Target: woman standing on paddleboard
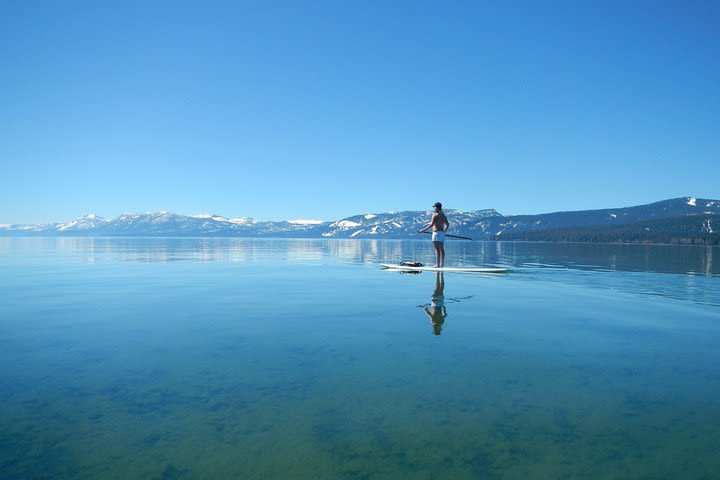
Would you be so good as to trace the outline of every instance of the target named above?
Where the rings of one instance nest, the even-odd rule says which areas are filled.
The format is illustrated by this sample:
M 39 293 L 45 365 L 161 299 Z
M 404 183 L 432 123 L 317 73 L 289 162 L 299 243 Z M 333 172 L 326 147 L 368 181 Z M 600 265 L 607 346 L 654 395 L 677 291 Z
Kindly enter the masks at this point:
M 418 230 L 418 233 L 423 233 L 432 227 L 432 240 L 436 255 L 436 263 L 434 267 L 440 268 L 444 267 L 445 261 L 445 253 L 444 249 L 445 233 L 449 227 L 449 222 L 442 210 L 442 205 L 439 201 L 433 205 L 434 211 L 430 222 L 426 227 L 421 230 Z

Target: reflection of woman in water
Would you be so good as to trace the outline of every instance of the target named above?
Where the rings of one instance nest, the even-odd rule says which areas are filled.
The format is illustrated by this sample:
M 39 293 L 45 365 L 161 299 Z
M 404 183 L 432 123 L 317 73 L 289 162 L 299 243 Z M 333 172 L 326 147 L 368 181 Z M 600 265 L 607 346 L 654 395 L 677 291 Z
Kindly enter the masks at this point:
M 433 334 L 437 335 L 441 335 L 442 326 L 447 315 L 444 303 L 444 276 L 443 272 L 436 272 L 436 282 L 435 289 L 431 298 L 430 307 L 426 306 L 421 306 L 426 314 L 429 316 L 433 327 Z

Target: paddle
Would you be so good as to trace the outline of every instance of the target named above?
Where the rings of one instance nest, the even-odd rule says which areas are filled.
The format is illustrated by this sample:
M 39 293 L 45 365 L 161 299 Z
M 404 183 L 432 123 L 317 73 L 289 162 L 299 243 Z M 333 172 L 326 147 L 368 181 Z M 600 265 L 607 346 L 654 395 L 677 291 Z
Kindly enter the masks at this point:
M 445 234 L 446 237 L 456 238 L 460 239 L 464 239 L 472 241 L 476 241 L 473 239 L 468 237 L 453 235 L 449 234 Z M 426 231 L 424 232 L 417 232 L 420 233 L 432 234 L 432 232 Z

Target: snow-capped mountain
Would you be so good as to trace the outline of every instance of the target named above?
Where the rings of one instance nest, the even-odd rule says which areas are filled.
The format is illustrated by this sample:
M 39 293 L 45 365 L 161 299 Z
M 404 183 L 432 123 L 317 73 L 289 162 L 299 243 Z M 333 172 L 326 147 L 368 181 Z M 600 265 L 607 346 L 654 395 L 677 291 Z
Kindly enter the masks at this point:
M 87 215 L 67 223 L 43 225 L 13 225 L 0 227 L 0 234 L 13 232 L 30 234 L 57 235 L 131 236 L 251 236 L 281 232 L 300 232 L 317 226 L 317 224 L 278 222 L 259 222 L 249 217 L 229 218 L 211 214 L 183 215 L 168 211 L 133 213 L 123 214 L 113 219 L 108 219 L 92 215 Z
M 283 237 L 328 238 L 404 238 L 421 237 L 416 231 L 429 223 L 431 211 L 409 211 L 361 214 L 329 222 L 310 220 L 269 221 L 264 222 L 248 217 L 228 218 L 211 214 L 183 215 L 167 211 L 123 214 L 113 219 L 104 218 L 91 214 L 66 223 L 43 225 L 0 225 L 0 235 L 91 236 L 226 236 L 249 237 L 266 236 Z M 451 233 L 481 239 L 511 239 L 524 232 L 554 231 L 571 228 L 600 228 L 611 229 L 640 222 L 655 222 L 667 219 L 703 216 L 703 228 L 711 233 L 717 230 L 715 216 L 720 214 L 720 201 L 686 197 L 639 206 L 610 209 L 561 212 L 536 215 L 523 215 L 505 216 L 492 209 L 469 211 L 445 210 L 451 224 Z
M 638 206 L 609 209 L 561 212 L 536 215 L 520 215 L 508 217 L 505 221 L 491 226 L 498 228 L 493 234 L 492 229 L 486 232 L 500 239 L 504 236 L 518 232 L 562 229 L 567 228 L 578 228 L 613 227 L 641 222 L 647 222 L 673 218 L 702 215 L 720 215 L 720 201 L 690 197 L 684 197 Z
M 74 231 L 91 230 L 100 228 L 112 220 L 96 216 L 93 214 L 89 214 L 65 224 L 58 224 L 56 228 L 59 231 Z
M 429 223 L 431 212 L 427 211 L 405 211 L 377 214 L 370 213 L 345 218 L 328 224 L 322 233 L 323 237 L 347 238 L 366 237 L 405 238 L 416 235 L 416 231 Z M 493 218 L 504 218 L 501 214 L 492 209 L 467 212 L 456 210 L 444 210 L 451 223 L 453 232 L 472 230 L 484 219 Z

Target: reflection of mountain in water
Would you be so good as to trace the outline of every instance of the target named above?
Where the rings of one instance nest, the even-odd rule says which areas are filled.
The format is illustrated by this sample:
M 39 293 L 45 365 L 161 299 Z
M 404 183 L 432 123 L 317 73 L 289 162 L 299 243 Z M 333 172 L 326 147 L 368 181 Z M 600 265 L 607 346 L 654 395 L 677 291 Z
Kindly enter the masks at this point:
M 713 265 L 713 255 L 720 256 L 720 248 L 708 246 L 685 247 L 649 245 L 581 244 L 562 244 L 511 242 L 487 242 L 480 250 L 487 263 L 505 263 L 515 266 L 559 267 L 574 269 L 685 274 L 716 275 L 720 274 L 720 266 L 716 261 Z M 465 245 L 460 245 L 460 257 L 466 256 L 471 258 L 477 255 L 467 250 Z
M 40 246 L 45 250 L 76 254 L 90 263 L 105 256 L 107 260 L 137 262 L 199 262 L 222 261 L 240 262 L 267 259 L 275 261 L 317 263 L 327 259 L 339 259 L 355 263 L 397 262 L 410 260 L 428 263 L 435 260 L 430 241 L 406 240 L 291 239 L 191 238 L 99 237 L 60 237 L 56 238 L 1 238 L 0 242 L 12 245 L 12 249 L 33 251 Z M 720 275 L 720 247 L 702 246 L 664 246 L 597 244 L 564 244 L 521 242 L 481 242 L 447 241 L 446 246 L 449 266 L 503 265 L 515 268 L 557 268 L 600 271 L 641 272 L 705 275 Z
M 720 247 L 695 246 L 691 247 L 597 244 L 560 244 L 517 242 L 481 242 L 447 241 L 448 265 L 501 265 L 510 267 L 515 271 L 507 277 L 553 284 L 573 285 L 579 283 L 587 286 L 687 300 L 710 305 L 720 305 Z M 411 260 L 429 263 L 435 259 L 430 241 L 402 240 L 260 239 L 217 238 L 118 238 L 66 237 L 62 238 L 0 238 L 0 250 L 13 252 L 11 259 L 50 254 L 53 258 L 42 261 L 92 263 L 133 262 L 137 263 L 208 262 L 258 263 L 272 273 L 274 268 L 304 264 L 309 268 L 341 263 L 372 265 L 381 262 L 397 262 Z M 681 274 L 677 275 L 656 275 L 649 279 L 646 273 Z

